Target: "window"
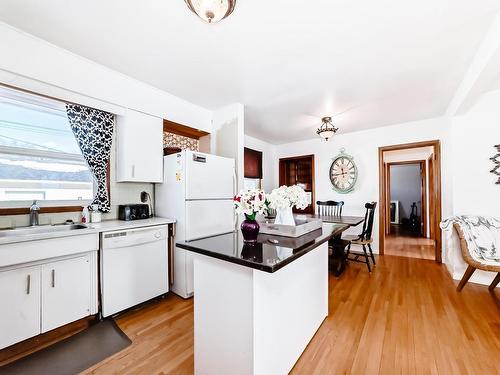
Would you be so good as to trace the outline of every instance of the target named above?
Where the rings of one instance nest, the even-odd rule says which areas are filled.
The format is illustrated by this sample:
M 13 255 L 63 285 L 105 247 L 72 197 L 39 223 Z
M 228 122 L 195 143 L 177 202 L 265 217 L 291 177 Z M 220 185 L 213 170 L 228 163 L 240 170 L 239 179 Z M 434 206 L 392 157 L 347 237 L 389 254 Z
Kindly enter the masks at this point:
M 244 147 L 244 188 L 247 190 L 252 189 L 261 188 L 262 170 L 262 152 L 251 149 Z
M 11 89 L 0 87 L 0 206 L 24 205 L 33 200 L 64 203 L 93 200 L 94 179 L 85 162 L 69 124 L 64 103 L 35 95 Z

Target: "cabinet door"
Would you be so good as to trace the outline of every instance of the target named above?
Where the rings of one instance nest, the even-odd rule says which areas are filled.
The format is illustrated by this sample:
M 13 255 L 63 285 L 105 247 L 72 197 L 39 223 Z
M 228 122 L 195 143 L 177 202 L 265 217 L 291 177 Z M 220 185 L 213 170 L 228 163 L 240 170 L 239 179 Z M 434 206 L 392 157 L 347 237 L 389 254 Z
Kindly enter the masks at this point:
M 117 182 L 162 182 L 163 176 L 163 120 L 159 118 L 135 111 L 131 110 L 127 110 L 126 116 L 118 116 L 116 129 L 117 133 L 117 149 L 116 160 Z
M 42 309 L 42 332 L 45 332 L 87 316 L 90 315 L 91 297 L 91 268 L 89 256 L 75 258 L 42 265 Z
M 1 303 L 0 314 L 0 349 L 36 335 L 40 334 L 40 266 L 16 269 L 9 271 L 0 272 L 0 299 Z

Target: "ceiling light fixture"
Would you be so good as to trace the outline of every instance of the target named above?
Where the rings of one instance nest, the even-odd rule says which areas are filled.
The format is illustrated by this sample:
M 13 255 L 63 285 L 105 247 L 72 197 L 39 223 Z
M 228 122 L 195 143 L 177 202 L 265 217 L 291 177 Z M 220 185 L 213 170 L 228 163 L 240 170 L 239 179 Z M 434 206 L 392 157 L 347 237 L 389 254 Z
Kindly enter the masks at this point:
M 330 117 L 323 117 L 322 120 L 322 125 L 318 128 L 316 133 L 322 138 L 326 140 L 327 141 L 335 135 L 335 134 L 339 129 L 334 126 L 332 122 L 332 118 Z
M 218 22 L 227 17 L 232 13 L 234 9 L 236 4 L 236 0 L 185 0 L 185 2 L 189 8 L 203 20 L 209 23 L 214 23 Z

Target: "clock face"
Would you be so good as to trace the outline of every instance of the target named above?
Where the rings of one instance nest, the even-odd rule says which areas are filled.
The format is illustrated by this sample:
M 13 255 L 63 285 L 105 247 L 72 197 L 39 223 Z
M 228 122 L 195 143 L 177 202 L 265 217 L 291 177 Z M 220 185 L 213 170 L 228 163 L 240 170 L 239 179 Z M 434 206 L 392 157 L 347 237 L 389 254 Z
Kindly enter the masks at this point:
M 340 193 L 347 193 L 353 190 L 355 184 L 357 179 L 357 168 L 351 157 L 341 155 L 335 158 L 332 163 L 330 170 L 330 179 L 334 189 Z

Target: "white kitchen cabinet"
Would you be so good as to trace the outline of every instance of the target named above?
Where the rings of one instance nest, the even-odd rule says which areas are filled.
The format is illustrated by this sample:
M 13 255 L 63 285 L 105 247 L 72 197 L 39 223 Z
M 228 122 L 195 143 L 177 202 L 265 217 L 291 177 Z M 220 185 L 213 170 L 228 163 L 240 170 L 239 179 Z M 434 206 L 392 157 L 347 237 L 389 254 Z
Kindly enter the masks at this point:
M 41 266 L 33 266 L 0 272 L 0 299 L 1 303 L 0 316 L 0 348 L 6 347 L 13 344 L 34 336 L 40 334 L 40 284 Z
M 42 307 L 41 312 L 42 322 L 41 329 L 43 333 L 87 316 L 91 314 L 92 278 L 92 272 L 89 256 L 84 256 L 75 258 L 48 263 L 42 265 L 41 278 Z
M 163 119 L 132 110 L 128 109 L 124 116 L 117 116 L 116 131 L 116 182 L 162 182 L 163 174 Z

